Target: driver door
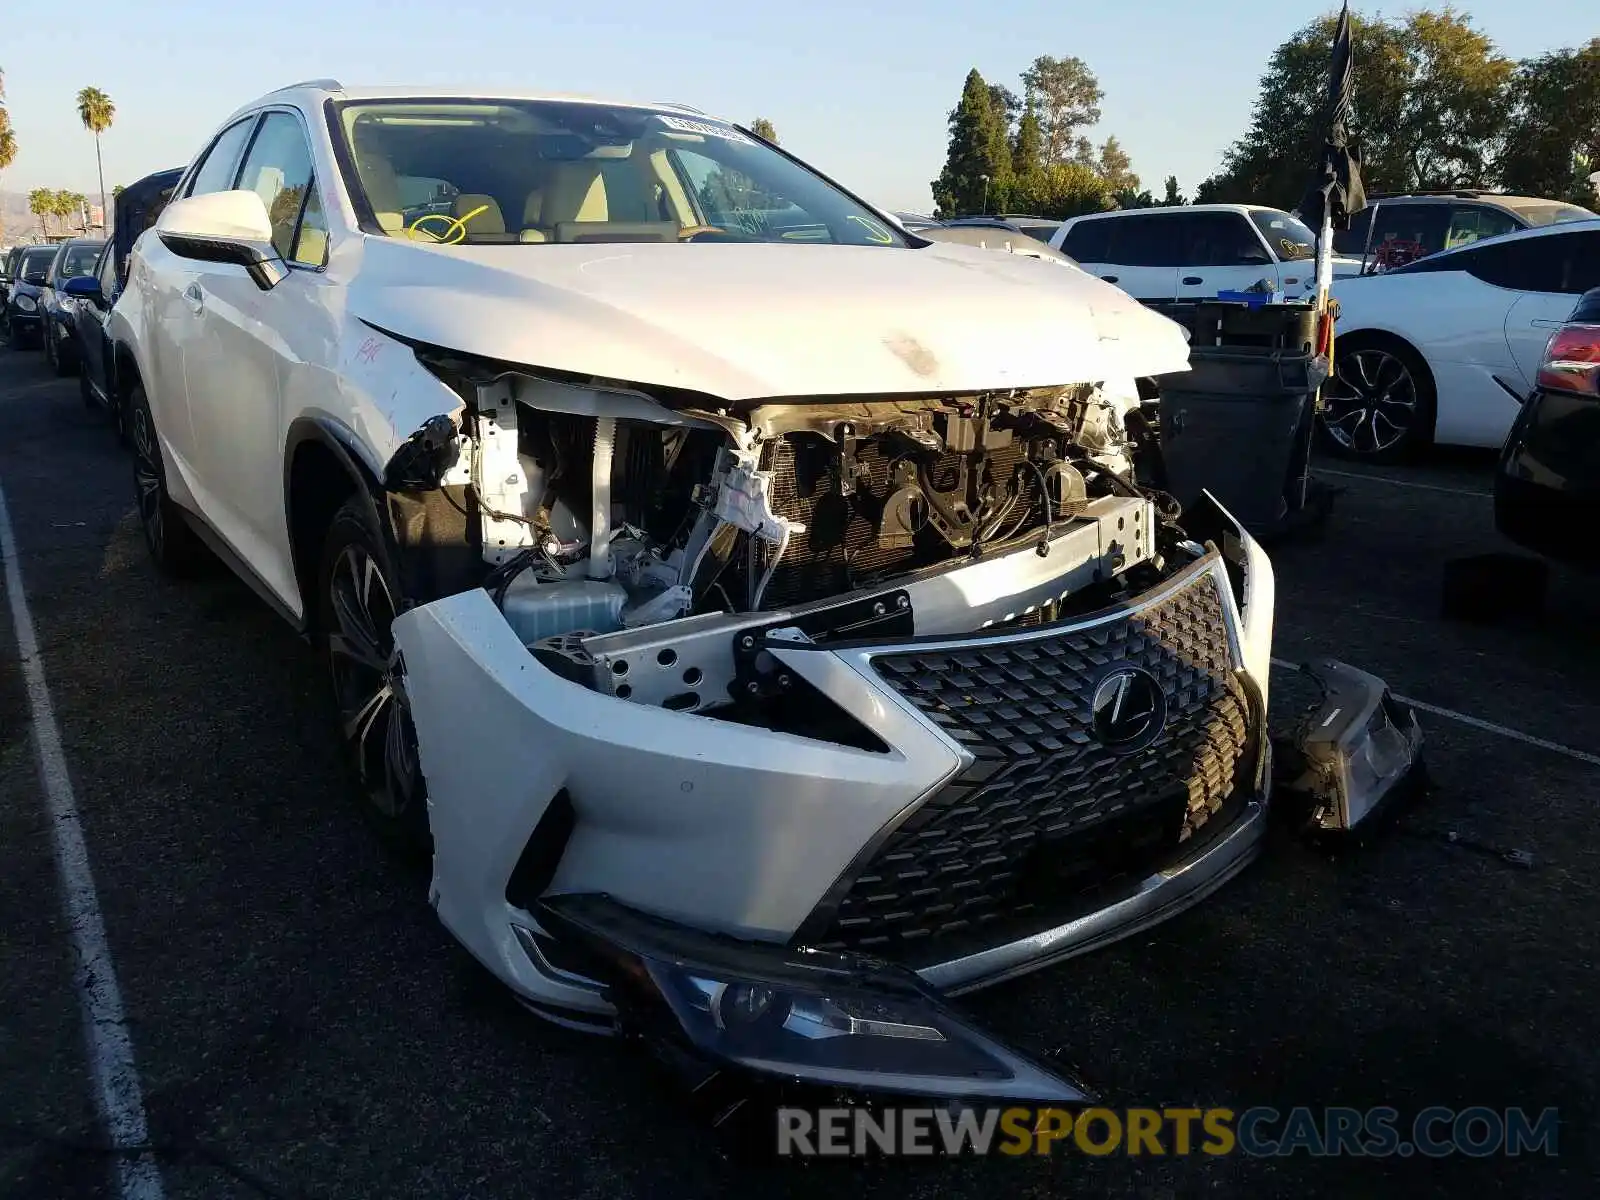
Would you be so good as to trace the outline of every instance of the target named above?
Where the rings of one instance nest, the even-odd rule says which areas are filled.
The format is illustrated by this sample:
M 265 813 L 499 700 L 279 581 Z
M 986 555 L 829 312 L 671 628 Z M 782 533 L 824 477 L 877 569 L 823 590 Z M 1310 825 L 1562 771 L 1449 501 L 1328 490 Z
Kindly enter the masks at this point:
M 1280 285 L 1278 264 L 1247 217 L 1241 213 L 1223 212 L 1191 212 L 1182 216 L 1183 236 L 1183 263 L 1178 272 L 1179 300 L 1213 299 L 1222 291 L 1245 291 L 1266 278 L 1276 291 Z
M 285 263 L 295 267 L 298 255 L 310 272 L 293 270 L 271 290 L 262 290 L 244 267 L 232 263 L 198 262 L 184 300 L 197 316 L 200 334 L 185 347 L 183 372 L 196 455 L 210 498 L 210 510 L 202 514 L 256 575 L 293 610 L 299 596 L 289 551 L 284 511 L 282 386 L 297 357 L 291 347 L 301 343 L 295 323 L 315 319 L 307 310 L 307 292 L 319 292 L 327 239 L 316 194 L 309 142 L 298 114 L 285 110 L 267 110 L 255 130 L 233 186 L 260 195 L 271 221 L 273 245 Z M 302 214 L 311 209 L 320 236 L 300 239 Z

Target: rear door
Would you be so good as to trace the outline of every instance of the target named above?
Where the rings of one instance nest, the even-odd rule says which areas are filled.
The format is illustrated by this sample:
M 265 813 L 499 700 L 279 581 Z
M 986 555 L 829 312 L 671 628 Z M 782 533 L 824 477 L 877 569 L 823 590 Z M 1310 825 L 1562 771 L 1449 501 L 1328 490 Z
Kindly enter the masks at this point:
M 1104 263 L 1095 272 L 1142 302 L 1170 302 L 1177 299 L 1179 266 L 1182 249 L 1182 216 L 1177 213 L 1132 213 L 1099 219 L 1094 223 L 1106 225 L 1108 234 Z
M 1537 370 L 1551 335 L 1568 319 L 1581 293 L 1600 285 L 1600 228 L 1515 239 L 1497 248 L 1485 247 L 1478 253 L 1500 250 L 1487 266 L 1523 293 L 1510 308 L 1504 325 L 1509 348 L 1528 390 L 1533 387 Z
M 1280 286 L 1278 265 L 1255 228 L 1244 214 L 1225 211 L 1198 211 L 1166 219 L 1178 221 L 1182 230 L 1183 262 L 1178 273 L 1178 299 L 1185 300 L 1212 298 L 1224 291 L 1243 291 L 1266 279 L 1276 291 Z

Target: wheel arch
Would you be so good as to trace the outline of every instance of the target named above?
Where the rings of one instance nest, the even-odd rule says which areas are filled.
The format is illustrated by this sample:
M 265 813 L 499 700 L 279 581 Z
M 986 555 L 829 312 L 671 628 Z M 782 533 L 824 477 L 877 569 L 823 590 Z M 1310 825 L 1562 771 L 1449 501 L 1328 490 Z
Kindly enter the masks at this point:
M 317 622 L 316 591 L 327 530 L 337 512 L 353 496 L 361 497 L 376 528 L 382 531 L 393 551 L 393 533 L 387 517 L 381 484 L 356 447 L 357 435 L 336 420 L 325 416 L 301 416 L 291 423 L 286 438 L 284 456 L 284 508 L 294 573 L 301 601 L 303 633 L 313 633 Z

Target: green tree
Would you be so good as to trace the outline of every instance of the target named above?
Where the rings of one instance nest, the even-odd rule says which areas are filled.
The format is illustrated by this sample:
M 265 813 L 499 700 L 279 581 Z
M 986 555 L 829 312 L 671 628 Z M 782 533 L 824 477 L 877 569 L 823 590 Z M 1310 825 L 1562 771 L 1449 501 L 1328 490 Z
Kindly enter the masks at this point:
M 48 218 L 55 213 L 55 193 L 49 188 L 35 188 L 30 191 L 28 196 L 29 208 L 38 220 L 41 233 L 47 235 L 51 232 Z
M 1112 193 L 1137 193 L 1140 188 L 1140 178 L 1131 170 L 1131 160 L 1114 136 L 1107 138 L 1100 148 L 1096 161 L 1096 169 Z
M 1106 211 L 1117 206 L 1106 187 L 1104 181 L 1095 171 L 1076 163 L 1053 163 L 1045 166 L 1029 180 L 1018 199 L 1028 212 L 1055 219 L 1063 219 L 1091 212 Z
M 5 101 L 4 78 L 4 71 L 0 68 L 0 173 L 14 162 L 18 152 L 18 145 Z M 0 236 L 4 232 L 3 221 L 0 221 Z
M 83 126 L 94 135 L 102 215 L 104 221 L 107 209 L 100 141 L 101 134 L 111 126 L 115 115 L 115 106 L 107 94 L 96 87 L 84 87 L 78 93 L 76 99 L 78 115 Z
M 1076 130 L 1096 124 L 1100 118 L 1100 104 L 1104 94 L 1095 75 L 1081 59 L 1074 57 L 1058 58 L 1040 55 L 1021 76 L 1027 105 L 1035 111 L 1041 124 L 1044 162 L 1052 164 L 1069 161 L 1076 146 Z
M 69 233 L 74 220 L 81 227 L 85 226 L 84 211 L 87 201 L 83 194 L 67 190 L 59 190 L 53 193 L 53 213 L 63 220 Z
M 1042 129 L 1036 113 L 1030 107 L 1024 111 L 1012 140 L 1012 173 L 1017 187 L 1025 190 L 1029 180 L 1033 180 L 1044 167 Z
M 1003 114 L 996 111 L 992 93 L 976 67 L 968 74 L 959 104 L 948 114 L 949 140 L 945 166 L 931 186 L 940 217 L 999 210 L 1011 196 L 1011 148 Z
M 757 117 L 749 125 L 750 130 L 765 140 L 774 144 L 778 144 L 779 140 L 777 132 L 772 122 L 764 117 Z
M 1466 186 L 1486 181 L 1501 129 L 1506 89 L 1514 67 L 1465 16 L 1448 9 L 1413 11 L 1401 22 L 1352 16 L 1356 79 L 1351 131 L 1363 150 L 1367 186 L 1395 191 Z M 1274 51 L 1261 81 L 1249 128 L 1226 152 L 1221 170 L 1198 188 L 1196 201 L 1238 200 L 1290 206 L 1300 198 L 1322 142 L 1328 59 L 1337 17 L 1328 14 L 1303 28 Z
M 1600 37 L 1582 47 L 1555 51 L 1520 63 L 1510 86 L 1510 113 L 1498 166 L 1499 181 L 1507 190 L 1564 200 L 1593 207 L 1597 195 L 1587 176 L 1600 166 Z
M 1179 189 L 1178 178 L 1174 175 L 1169 175 L 1164 182 L 1164 194 L 1161 201 L 1162 206 L 1181 206 L 1186 205 L 1187 201 Z

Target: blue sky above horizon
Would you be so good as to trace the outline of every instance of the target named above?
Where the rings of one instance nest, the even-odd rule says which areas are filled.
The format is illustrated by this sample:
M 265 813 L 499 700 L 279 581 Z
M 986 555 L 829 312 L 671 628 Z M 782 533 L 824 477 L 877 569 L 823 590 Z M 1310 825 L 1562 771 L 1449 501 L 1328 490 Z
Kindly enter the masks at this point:
M 1037 54 L 1078 55 L 1096 72 L 1106 93 L 1096 140 L 1116 134 L 1148 188 L 1174 173 L 1187 193 L 1216 167 L 1226 146 L 1245 127 L 1261 70 L 1274 46 L 1333 3 L 1311 0 L 1265 5 L 1237 0 L 1046 4 L 1043 0 L 1007 0 L 981 7 L 944 0 L 866 6 L 826 0 L 782 8 L 713 8 L 702 17 L 632 0 L 567 13 L 543 14 L 525 0 L 458 0 L 419 6 L 384 0 L 278 0 L 261 8 L 203 0 L 116 0 L 81 10 L 93 20 L 64 20 L 24 5 L 7 22 L 0 54 L 20 154 L 0 180 L 6 192 L 45 186 L 92 192 L 96 186 L 93 140 L 76 119 L 74 97 L 85 84 L 105 89 L 117 105 L 116 123 L 103 140 L 107 188 L 189 160 L 230 110 L 273 88 L 304 78 L 338 77 L 347 83 L 529 88 L 646 101 L 674 100 L 737 120 L 769 117 L 787 148 L 887 208 L 925 210 L 945 152 L 946 119 L 970 67 L 1019 91 L 1018 75 Z M 1459 6 L 1514 59 L 1585 41 L 1600 29 L 1591 0 L 1480 0 Z M 1357 6 L 1361 13 L 1399 15 L 1414 5 Z

